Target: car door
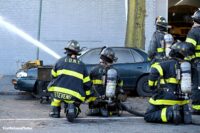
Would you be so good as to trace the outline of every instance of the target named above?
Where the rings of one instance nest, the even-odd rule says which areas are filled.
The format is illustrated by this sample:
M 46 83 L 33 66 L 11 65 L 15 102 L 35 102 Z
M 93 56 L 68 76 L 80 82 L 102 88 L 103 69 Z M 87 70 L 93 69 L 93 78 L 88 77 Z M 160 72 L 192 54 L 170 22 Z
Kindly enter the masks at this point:
M 122 79 L 123 79 L 124 83 L 124 87 L 129 88 L 136 88 L 138 79 L 141 78 L 139 77 L 145 73 L 146 73 L 146 64 L 144 63 L 144 59 L 142 55 L 141 55 L 136 51 L 134 49 L 128 48 L 114 48 L 115 53 L 118 58 L 118 60 L 114 65 L 118 70 Z

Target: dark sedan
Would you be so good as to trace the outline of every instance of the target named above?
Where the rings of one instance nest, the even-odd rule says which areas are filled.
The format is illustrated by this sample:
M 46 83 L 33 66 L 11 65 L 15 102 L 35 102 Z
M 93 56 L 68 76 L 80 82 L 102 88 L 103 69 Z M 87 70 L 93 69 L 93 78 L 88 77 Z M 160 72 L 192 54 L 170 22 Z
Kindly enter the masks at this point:
M 120 75 L 120 76 L 124 82 L 124 89 L 133 91 L 136 89 L 138 95 L 143 96 L 150 96 L 151 92 L 148 87 L 148 77 L 150 65 L 150 62 L 147 61 L 147 55 L 143 50 L 136 48 L 114 47 L 112 47 L 115 52 L 116 56 L 118 59 L 116 63 L 114 63 L 115 68 L 117 68 Z M 15 89 L 36 93 L 41 92 L 41 86 L 45 86 L 48 84 L 49 80 L 44 80 L 50 78 L 41 77 L 41 75 L 48 75 L 50 74 L 49 67 L 38 67 L 39 68 L 31 68 L 26 70 L 22 70 L 17 73 L 17 78 L 13 80 L 14 82 Z M 99 63 L 99 60 L 101 48 L 93 48 L 91 49 L 87 49 L 82 51 L 80 57 L 79 55 L 79 59 L 85 63 L 89 72 L 90 72 L 91 68 Z M 41 69 L 44 70 L 47 68 L 48 70 L 48 74 L 41 74 Z

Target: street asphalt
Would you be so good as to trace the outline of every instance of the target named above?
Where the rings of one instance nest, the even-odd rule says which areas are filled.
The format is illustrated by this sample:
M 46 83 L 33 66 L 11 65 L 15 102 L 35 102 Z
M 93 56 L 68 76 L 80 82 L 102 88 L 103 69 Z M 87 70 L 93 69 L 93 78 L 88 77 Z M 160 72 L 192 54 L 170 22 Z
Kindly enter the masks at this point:
M 28 93 L 20 92 L 14 89 L 10 81 L 9 81 L 12 77 L 12 76 L 5 78 L 0 77 L 0 124 L 0 133 L 56 133 L 54 132 L 61 133 L 93 133 L 91 132 L 98 133 L 147 133 L 145 132 L 152 133 L 200 133 L 200 125 L 193 125 L 195 124 L 186 125 L 182 124 L 178 125 L 169 124 L 147 123 L 144 121 L 143 117 L 139 117 L 128 113 L 129 112 L 123 112 L 121 116 L 114 116 L 106 118 L 102 117 L 90 117 L 86 116 L 87 108 L 88 108 L 87 104 L 81 105 L 81 113 L 74 123 L 70 123 L 66 120 L 65 115 L 62 108 L 61 118 L 51 118 L 48 116 L 50 109 L 50 104 L 46 103 L 42 104 L 41 105 L 38 99 L 36 99 Z M 136 97 L 129 97 L 126 103 L 129 106 L 138 111 L 143 112 L 145 111 L 148 105 L 148 98 Z M 198 124 L 200 120 L 200 116 L 193 116 L 193 120 Z

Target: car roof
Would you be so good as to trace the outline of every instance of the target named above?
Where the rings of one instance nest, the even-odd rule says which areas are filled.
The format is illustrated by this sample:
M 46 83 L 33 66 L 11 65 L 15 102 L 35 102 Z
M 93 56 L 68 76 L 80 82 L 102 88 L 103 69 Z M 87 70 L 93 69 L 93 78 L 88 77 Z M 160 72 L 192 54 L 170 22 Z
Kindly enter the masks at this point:
M 130 49 L 134 50 L 142 55 L 144 59 L 146 58 L 147 58 L 147 53 L 142 49 L 134 47 L 118 47 L 112 46 L 108 48 L 114 48 L 118 49 L 119 48 Z M 88 48 L 84 47 L 83 50 L 82 52 L 81 50 L 81 55 L 79 57 L 83 55 L 89 51 L 92 50 L 96 49 L 100 49 L 104 47 L 98 47 Z M 146 60 L 147 60 L 147 59 L 146 59 Z
M 132 49 L 139 51 L 146 52 L 144 50 L 139 48 L 133 47 L 118 47 L 112 46 L 108 48 L 119 48 Z M 88 48 L 84 47 L 83 50 L 85 51 L 86 50 L 87 51 L 93 49 L 100 49 L 104 47 L 98 47 Z

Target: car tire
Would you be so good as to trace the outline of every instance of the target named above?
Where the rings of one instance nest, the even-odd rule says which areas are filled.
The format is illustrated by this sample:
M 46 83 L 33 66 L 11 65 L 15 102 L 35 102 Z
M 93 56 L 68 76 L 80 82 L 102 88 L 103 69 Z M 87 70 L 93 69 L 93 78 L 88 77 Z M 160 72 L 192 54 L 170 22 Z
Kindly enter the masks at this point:
M 40 103 L 43 103 L 44 100 L 48 102 L 49 102 L 50 98 L 50 95 L 47 91 L 47 86 L 49 82 L 43 81 L 39 81 L 38 79 L 37 84 L 36 86 L 38 87 L 36 87 L 37 91 L 36 97 L 40 99 Z
M 141 77 L 138 82 L 137 85 L 137 92 L 139 96 L 146 97 L 152 96 L 153 92 L 149 89 L 148 84 L 148 75 L 144 75 L 146 76 Z

